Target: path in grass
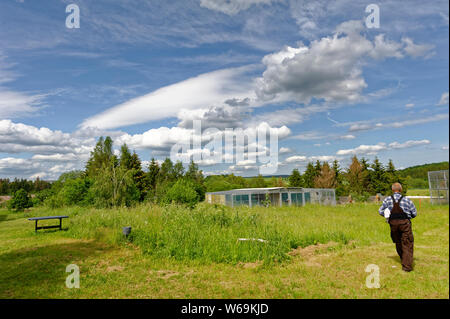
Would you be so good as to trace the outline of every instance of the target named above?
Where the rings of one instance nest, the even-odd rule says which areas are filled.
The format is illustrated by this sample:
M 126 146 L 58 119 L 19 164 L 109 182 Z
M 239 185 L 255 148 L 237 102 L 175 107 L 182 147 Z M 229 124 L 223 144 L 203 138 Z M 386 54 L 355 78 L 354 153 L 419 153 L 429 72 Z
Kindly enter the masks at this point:
M 207 263 L 196 260 L 186 260 L 180 261 L 143 254 L 139 248 L 131 244 L 110 244 L 98 239 L 69 238 L 68 232 L 48 231 L 34 234 L 32 223 L 26 220 L 25 215 L 0 212 L 0 298 L 449 298 L 448 206 L 426 212 L 414 224 L 416 238 L 415 253 L 415 272 L 403 273 L 393 245 L 387 241 L 362 244 L 358 238 L 345 245 L 341 243 L 327 243 L 290 251 L 291 259 L 282 263 L 266 266 L 259 262 L 230 264 L 226 263 Z M 377 264 L 380 268 L 381 289 L 368 289 L 365 285 L 366 274 L 365 269 L 368 264 Z M 67 264 L 78 264 L 81 274 L 80 289 L 69 289 L 65 287 L 66 269 Z

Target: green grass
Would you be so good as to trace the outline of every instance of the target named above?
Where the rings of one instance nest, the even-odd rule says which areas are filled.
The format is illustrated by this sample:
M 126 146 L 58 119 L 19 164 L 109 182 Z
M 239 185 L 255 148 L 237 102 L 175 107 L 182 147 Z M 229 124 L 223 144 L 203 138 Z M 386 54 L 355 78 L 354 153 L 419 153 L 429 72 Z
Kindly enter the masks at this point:
M 377 206 L 373 204 L 357 204 L 332 207 L 318 206 L 271 208 L 232 208 L 202 204 L 193 210 L 174 206 L 164 207 L 145 205 L 130 209 L 117 209 L 105 210 L 75 207 L 56 210 L 36 208 L 26 213 L 15 213 L 0 210 L 0 298 L 449 298 L 449 206 L 434 206 L 422 201 L 418 217 L 412 222 L 415 239 L 415 270 L 411 273 L 404 273 L 389 237 L 389 227 L 377 213 Z M 32 216 L 57 215 L 66 214 L 71 217 L 63 221 L 64 231 L 41 231 L 34 234 L 34 224 L 25 218 Z M 372 263 L 380 266 L 381 289 L 369 289 L 365 287 L 365 267 Z M 80 268 L 81 278 L 80 289 L 65 288 L 66 268 L 68 264 L 77 264 Z M 126 240 L 121 233 L 123 226 L 133 226 L 132 235 Z M 237 238 L 260 238 L 268 242 L 249 241 L 240 242 Z
M 407 194 L 407 196 L 430 196 L 430 192 L 429 189 L 408 189 Z

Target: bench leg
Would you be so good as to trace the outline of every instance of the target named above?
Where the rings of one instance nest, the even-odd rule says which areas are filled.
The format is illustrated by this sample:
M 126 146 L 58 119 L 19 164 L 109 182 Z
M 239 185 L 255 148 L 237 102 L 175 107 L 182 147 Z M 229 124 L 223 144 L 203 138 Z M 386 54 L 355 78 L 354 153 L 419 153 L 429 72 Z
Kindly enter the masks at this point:
M 38 220 L 35 220 L 35 232 L 37 232 L 38 228 Z
M 62 218 L 58 219 L 60 220 L 59 229 L 60 230 L 62 230 Z

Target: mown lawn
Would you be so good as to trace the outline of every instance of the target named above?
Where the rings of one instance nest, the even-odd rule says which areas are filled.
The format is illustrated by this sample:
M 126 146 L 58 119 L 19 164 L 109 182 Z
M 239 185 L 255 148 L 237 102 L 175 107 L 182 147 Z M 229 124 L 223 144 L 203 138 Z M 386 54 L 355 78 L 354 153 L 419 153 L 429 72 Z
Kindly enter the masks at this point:
M 356 204 L 332 207 L 314 206 L 299 208 L 244 208 L 234 209 L 202 204 L 192 211 L 178 207 L 141 206 L 130 209 L 100 210 L 76 207 L 57 210 L 35 208 L 25 214 L 0 210 L 0 298 L 449 298 L 449 206 L 432 206 L 422 201 L 419 215 L 413 222 L 415 241 L 415 271 L 404 273 L 389 237 L 389 227 L 377 213 L 377 206 L 373 204 Z M 67 214 L 70 218 L 63 221 L 64 231 L 40 231 L 35 235 L 34 224 L 26 217 Z M 66 267 L 71 263 L 80 267 L 80 289 L 69 289 L 65 287 Z M 380 289 L 366 288 L 366 267 L 371 263 L 380 267 Z M 127 241 L 121 234 L 122 226 L 133 226 L 132 235 Z M 267 242 L 252 241 L 240 242 L 237 238 L 261 238 Z

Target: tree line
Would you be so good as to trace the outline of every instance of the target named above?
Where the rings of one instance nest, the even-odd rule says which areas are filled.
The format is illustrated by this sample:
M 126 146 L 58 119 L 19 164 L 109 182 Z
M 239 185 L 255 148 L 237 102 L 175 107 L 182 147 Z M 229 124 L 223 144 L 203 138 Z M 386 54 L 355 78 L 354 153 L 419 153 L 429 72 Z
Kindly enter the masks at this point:
M 51 187 L 51 182 L 45 181 L 38 178 L 34 181 L 25 179 L 20 179 L 16 178 L 13 180 L 7 179 L 0 179 L 0 195 L 13 195 L 17 190 L 24 189 L 28 193 L 36 193 Z
M 53 208 L 72 205 L 89 206 L 104 208 L 119 206 L 130 206 L 143 201 L 149 201 L 162 204 L 176 202 L 193 206 L 198 202 L 204 200 L 206 190 L 203 173 L 192 160 L 186 171 L 181 161 L 174 163 L 168 158 L 160 164 L 153 157 L 146 172 L 142 169 L 142 163 L 136 152 L 131 152 L 126 144 L 121 146 L 119 155 L 115 155 L 113 151 L 113 140 L 109 137 L 100 137 L 87 162 L 84 170 L 63 173 L 50 187 L 36 193 L 31 201 L 33 205 L 45 205 Z M 28 193 L 29 189 L 22 189 L 18 195 L 13 197 L 9 204 L 10 208 L 19 209 L 14 197 L 21 197 L 20 203 L 26 203 L 28 208 L 31 202 L 23 197 L 23 192 Z
M 337 160 L 332 163 L 316 161 L 308 163 L 303 175 L 295 168 L 287 179 L 279 177 L 265 178 L 261 175 L 251 178 L 232 175 L 213 175 L 205 178 L 196 163 L 192 161 L 186 170 L 181 161 L 173 163 L 168 157 L 160 164 L 156 159 L 152 158 L 145 172 L 142 168 L 142 163 L 137 153 L 131 151 L 126 144 L 122 145 L 118 155 L 113 154 L 113 140 L 109 137 L 100 137 L 83 170 L 64 173 L 52 184 L 37 179 L 33 182 L 24 180 L 0 180 L 0 186 L 4 193 L 17 195 L 9 203 L 10 208 L 19 209 L 37 205 L 44 205 L 55 207 L 78 205 L 99 207 L 130 206 L 140 202 L 147 201 L 162 204 L 176 202 L 192 206 L 205 199 L 205 193 L 240 188 L 286 187 L 325 188 L 336 188 L 336 196 L 351 195 L 365 197 L 379 193 L 384 195 L 390 193 L 390 187 L 393 182 L 400 182 L 407 189 L 405 178 L 400 175 L 391 160 L 385 167 L 377 158 L 370 164 L 366 158 L 358 159 L 355 155 L 348 168 L 342 169 Z M 30 194 L 34 192 L 35 196 L 31 199 Z
M 343 170 L 336 159 L 330 166 L 330 163 L 317 161 L 314 163 L 310 162 L 307 166 L 305 172 L 301 175 L 298 169 L 294 169 L 289 177 L 289 186 L 294 187 L 317 188 L 335 188 L 337 196 L 351 195 L 359 197 L 366 197 L 380 193 L 384 195 L 390 194 L 391 190 L 391 185 L 395 182 L 400 182 L 403 186 L 403 191 L 406 193 L 408 186 L 404 177 L 400 176 L 391 159 L 385 167 L 376 157 L 371 164 L 366 158 L 359 159 L 354 155 L 348 168 Z

